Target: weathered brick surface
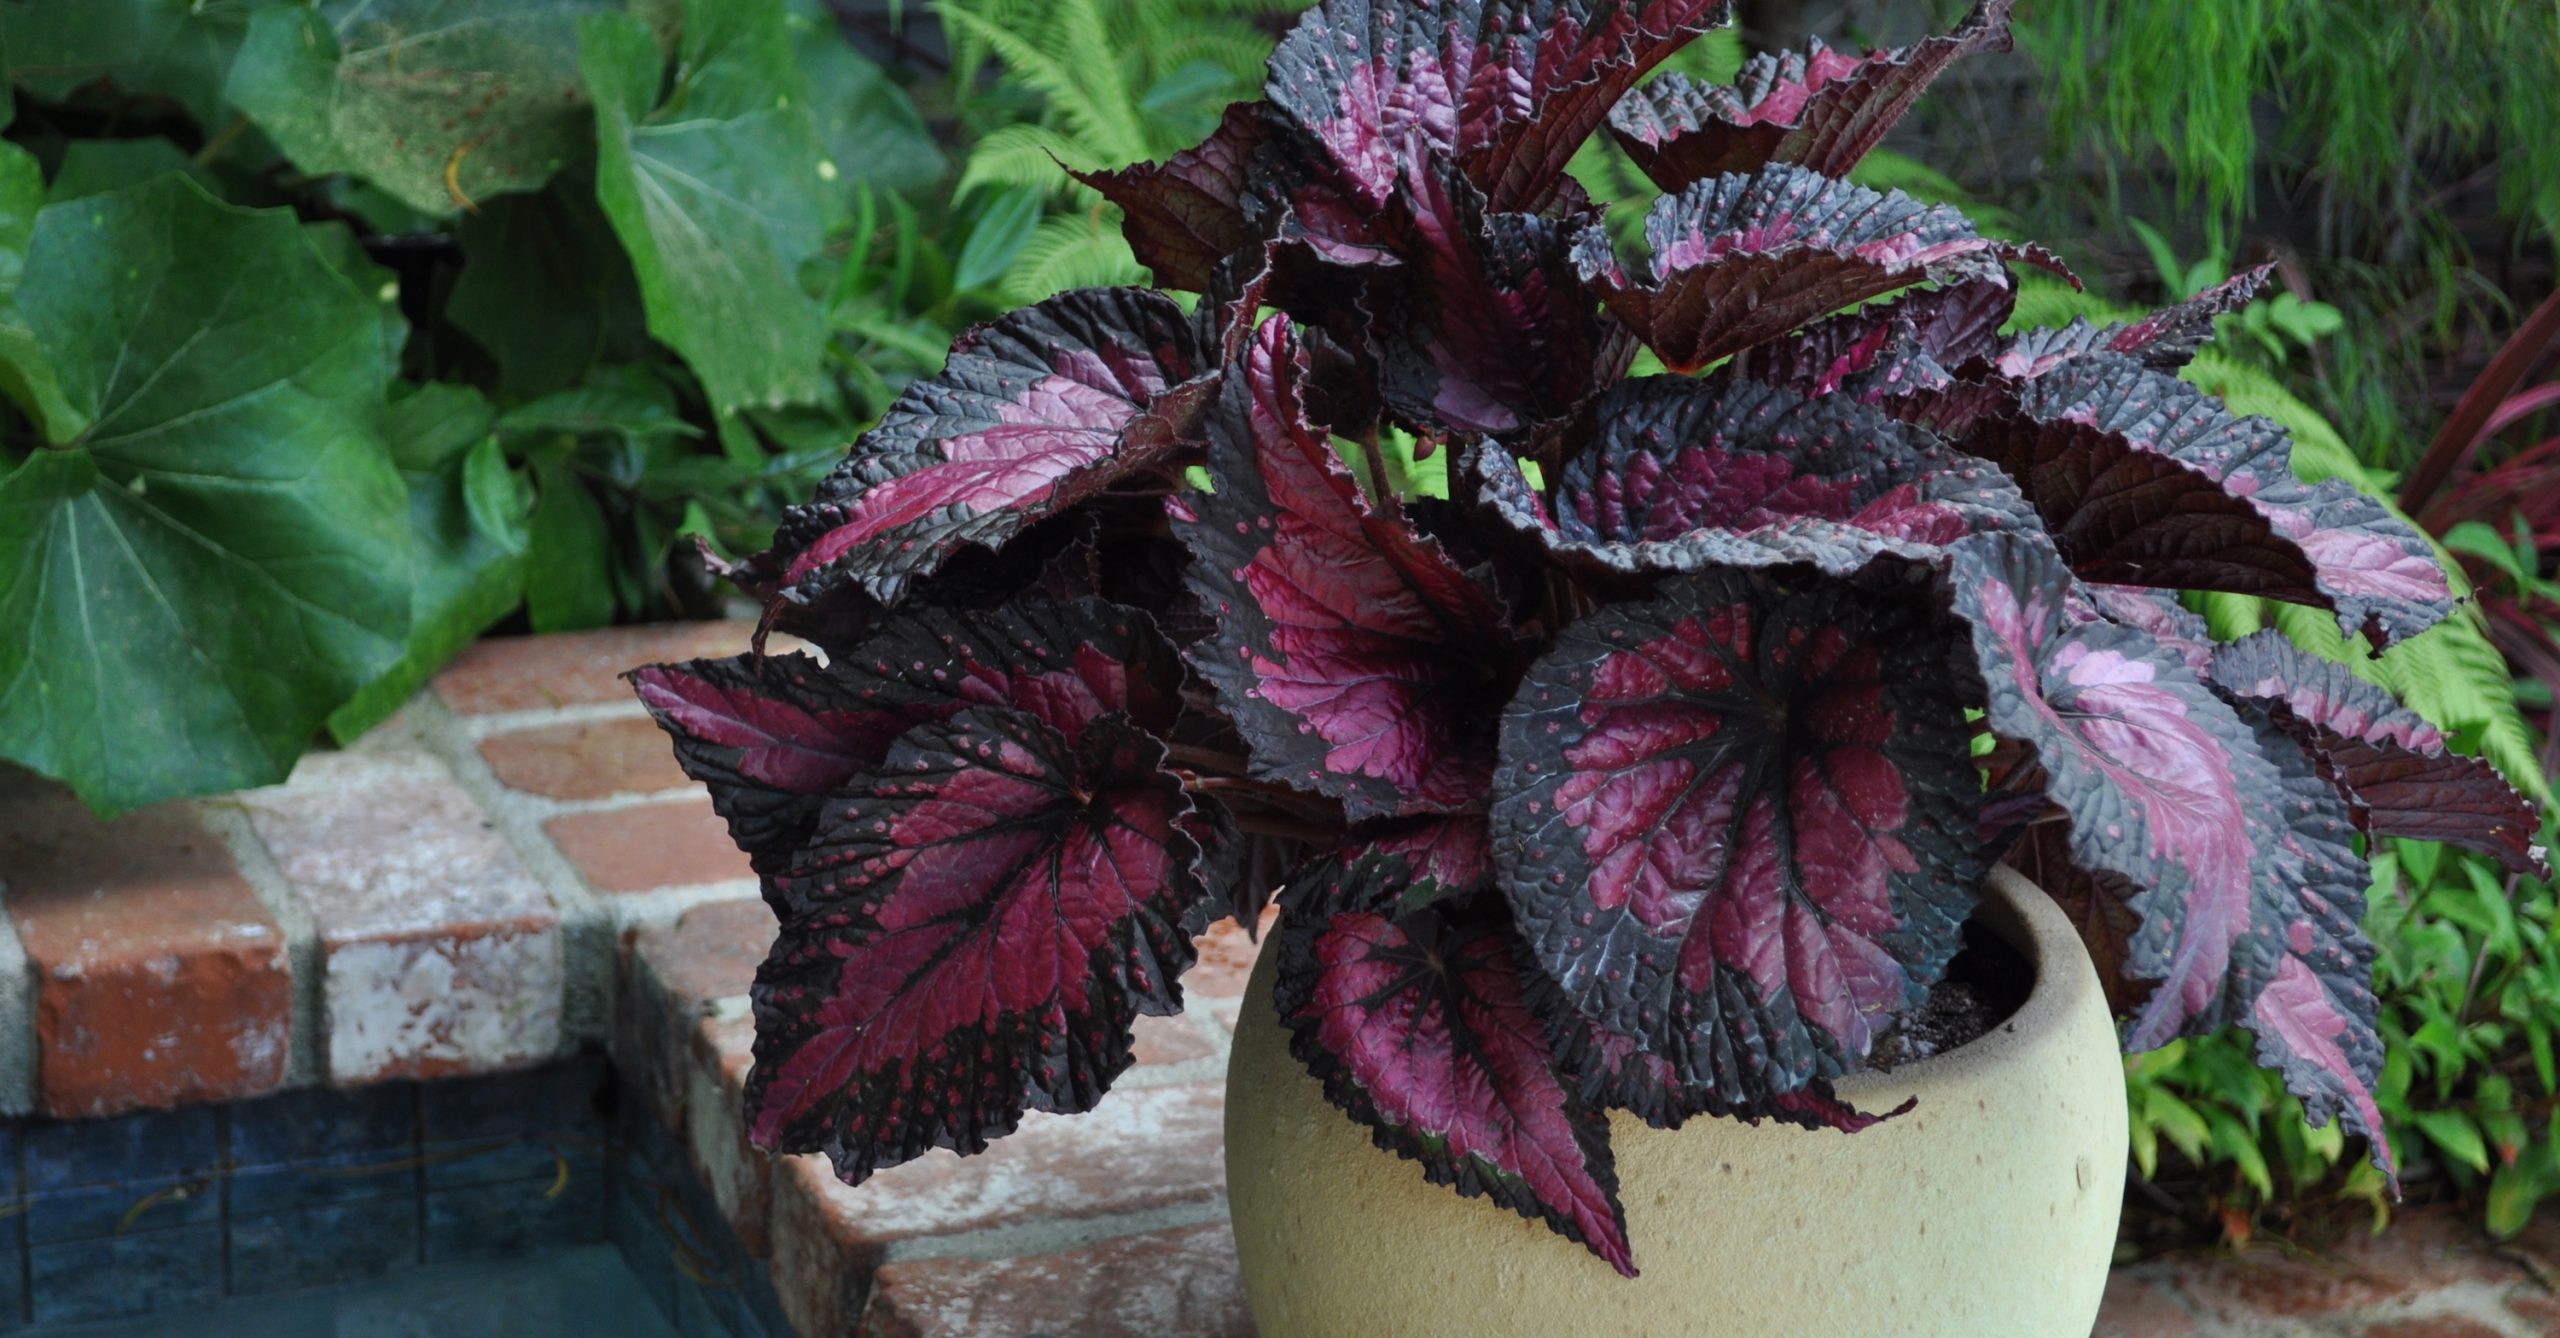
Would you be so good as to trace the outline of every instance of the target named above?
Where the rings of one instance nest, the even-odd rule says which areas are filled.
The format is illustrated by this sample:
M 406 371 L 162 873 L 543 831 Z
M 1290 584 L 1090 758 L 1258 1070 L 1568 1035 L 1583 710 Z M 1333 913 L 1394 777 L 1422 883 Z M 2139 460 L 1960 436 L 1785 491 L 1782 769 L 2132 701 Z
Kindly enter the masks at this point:
M 664 1123 L 679 1124 L 690 1085 L 687 1063 L 697 1026 L 721 1001 L 745 995 L 775 933 L 776 919 L 761 900 L 753 897 L 696 906 L 672 923 L 636 929 L 625 943 L 611 1047 L 624 1080 Z
M 607 894 L 628 894 L 675 887 L 697 886 L 751 878 L 754 872 L 704 795 L 697 792 L 675 800 L 619 808 L 563 814 L 548 820 L 544 829 L 592 889 Z
M 324 965 L 325 1067 L 330 1081 L 342 1085 L 496 1070 L 538 1061 L 560 1050 L 563 979 L 561 922 L 552 902 L 444 763 L 427 754 L 358 752 L 309 755 L 288 785 L 243 795 L 253 828 L 313 921 Z
M 740 653 L 747 648 L 754 628 L 750 621 L 665 624 L 526 637 L 489 638 L 470 646 L 435 678 L 432 691 L 452 710 L 468 715 L 537 710 L 554 707 L 631 700 L 629 687 L 618 676 L 644 663 Z
M 635 717 L 545 725 L 492 736 L 480 743 L 480 752 L 498 780 L 512 789 L 561 801 L 588 801 L 629 793 L 653 793 L 692 785 L 676 761 L 668 738 L 651 720 Z
M 0 881 L 6 881 L 8 909 L 36 977 L 38 1107 L 49 1116 L 75 1119 L 189 1102 L 237 1099 L 275 1090 L 285 1079 L 291 1032 L 292 978 L 283 932 L 240 874 L 229 853 L 186 805 L 163 805 L 102 823 L 65 790 L 14 771 L 0 770 Z
M 2193 1316 L 2165 1288 L 2128 1270 L 2121 1270 L 2111 1276 L 2102 1305 L 2102 1315 L 2091 1338 L 2191 1338 L 2199 1332 Z
M 1251 1338 L 1254 1330 L 1237 1273 L 1232 1234 L 1223 1220 L 1101 1241 L 1078 1249 L 1004 1260 L 942 1259 L 896 1263 L 881 1270 L 860 1330 L 862 1338 L 991 1338 L 995 1335 L 1070 1334 L 1080 1338 L 1164 1338 L 1169 1334 L 1207 1338 Z
M 710 1017 L 699 1022 L 690 1048 L 689 1085 L 685 1115 L 687 1143 L 695 1171 L 744 1247 L 757 1257 L 769 1253 L 772 1179 L 771 1159 L 749 1144 L 742 1108 L 745 1078 L 751 1063 L 753 1025 L 745 1017 Z
M 2463 1318 L 2446 1316 L 2386 1322 L 2367 1326 L 2363 1331 L 2362 1338 L 2507 1338 L 2504 1332 L 2485 1323 Z

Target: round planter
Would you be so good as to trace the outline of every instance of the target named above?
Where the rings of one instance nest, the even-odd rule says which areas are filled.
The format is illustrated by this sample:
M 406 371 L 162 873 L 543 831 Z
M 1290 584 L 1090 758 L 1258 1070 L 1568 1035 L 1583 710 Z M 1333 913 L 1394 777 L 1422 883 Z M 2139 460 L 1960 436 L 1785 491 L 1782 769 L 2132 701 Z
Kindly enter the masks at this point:
M 1617 1113 L 1611 1132 L 1639 1279 L 1625 1280 L 1581 1247 L 1499 1207 L 1426 1182 L 1418 1166 L 1375 1147 L 1292 1057 L 1271 1001 L 1272 952 L 1258 962 L 1234 1040 L 1226 1109 L 1228 1189 L 1244 1282 L 1262 1338 L 1559 1335 L 1743 1338 L 1787 1334 L 2070 1338 L 2093 1328 L 2117 1227 L 2128 1133 L 2117 1037 L 2089 958 L 2063 914 L 2031 883 L 2003 869 L 1993 875 L 1981 913 L 1987 927 L 2020 950 L 2036 972 L 2030 999 L 1993 1033 L 1938 1057 L 1841 1081 L 1837 1091 L 1859 1109 L 1884 1112 L 1916 1097 L 1911 1112 L 1854 1135 L 1703 1117 L 1666 1132 Z

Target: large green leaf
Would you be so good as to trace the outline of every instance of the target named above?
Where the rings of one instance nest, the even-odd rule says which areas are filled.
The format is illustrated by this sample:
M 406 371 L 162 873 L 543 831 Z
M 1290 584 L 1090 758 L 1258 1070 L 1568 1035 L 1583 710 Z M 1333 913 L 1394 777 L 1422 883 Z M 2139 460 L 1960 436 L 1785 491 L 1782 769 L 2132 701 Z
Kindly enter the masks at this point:
M 876 63 L 847 44 L 826 5 L 804 0 L 790 18 L 796 57 L 812 94 L 811 107 L 825 158 L 843 181 L 904 193 L 918 192 L 940 181 L 950 166 L 910 97 Z
M 827 226 L 841 211 L 840 182 L 830 181 L 780 0 L 687 0 L 676 81 L 663 104 L 658 101 L 664 58 L 648 26 L 632 16 L 598 16 L 581 23 L 580 63 L 597 110 L 599 200 L 634 265 L 652 334 L 685 357 L 718 410 L 808 401 L 820 394 L 826 330 L 819 306 L 799 283 L 800 268 L 822 247 Z
M 649 348 L 639 294 L 628 259 L 593 197 L 593 181 L 573 171 L 538 193 L 498 198 L 459 222 L 455 232 L 465 261 L 445 307 L 446 317 L 495 358 L 504 390 L 517 394 L 541 394 L 577 385 L 597 363 L 644 357 Z
M 303 171 L 356 173 L 412 209 L 442 217 L 490 195 L 536 189 L 585 147 L 588 114 L 575 60 L 578 18 L 612 8 L 607 0 L 325 0 L 315 8 L 288 6 L 254 13 L 227 86 L 228 95 Z
M 13 0 L 0 4 L 0 48 L 6 49 L 8 78 L 47 99 L 59 99 L 81 86 L 108 79 L 123 93 L 171 98 L 210 132 L 222 124 L 224 78 L 241 43 L 247 5 L 183 0 Z
M 329 733 L 341 743 L 352 741 L 398 709 L 441 666 L 520 603 L 524 586 L 522 525 L 528 505 L 504 465 L 491 430 L 496 412 L 476 390 L 459 384 L 430 383 L 391 403 L 386 422 L 389 448 L 407 484 L 410 526 L 417 560 L 406 653 L 397 665 L 372 681 L 328 718 Z
M 68 780 L 93 807 L 114 812 L 179 793 L 204 793 L 280 779 L 329 711 L 401 657 L 410 612 L 406 497 L 381 436 L 387 370 L 378 304 L 324 259 L 290 212 L 233 209 L 174 176 L 42 210 L 29 243 L 15 302 L 33 344 L 49 353 L 60 394 L 35 410 L 48 442 L 0 483 L 0 657 L 0 754 Z
M 0 390 L 38 420 L 67 416 L 49 354 L 38 345 L 17 305 L 16 294 L 22 279 L 27 248 L 33 237 L 37 215 L 45 200 L 45 185 L 35 156 L 16 145 L 0 141 Z

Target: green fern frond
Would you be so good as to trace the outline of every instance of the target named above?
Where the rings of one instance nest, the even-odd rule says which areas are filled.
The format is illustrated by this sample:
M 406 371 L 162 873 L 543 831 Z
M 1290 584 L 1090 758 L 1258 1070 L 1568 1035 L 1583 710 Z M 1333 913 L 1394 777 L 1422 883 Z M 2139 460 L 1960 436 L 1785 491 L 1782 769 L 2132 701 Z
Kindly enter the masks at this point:
M 1115 217 L 1105 220 L 1102 211 L 1088 211 L 1045 219 L 1024 247 L 1002 286 L 1006 300 L 1027 305 L 1068 289 L 1143 283 L 1146 277 L 1121 234 Z
M 962 195 L 979 186 L 1024 187 L 1061 191 L 1075 184 L 1060 165 L 1087 171 L 1105 165 L 1090 157 L 1087 147 L 1050 128 L 1034 125 L 1014 125 L 995 130 L 973 145 L 956 189 Z

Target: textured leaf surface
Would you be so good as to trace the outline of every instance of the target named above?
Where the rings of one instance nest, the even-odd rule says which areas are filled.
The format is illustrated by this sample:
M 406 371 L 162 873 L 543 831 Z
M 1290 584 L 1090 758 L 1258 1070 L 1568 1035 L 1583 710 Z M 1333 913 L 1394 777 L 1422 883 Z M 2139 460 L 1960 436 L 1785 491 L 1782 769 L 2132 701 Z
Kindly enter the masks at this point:
M 1727 0 L 1445 0 L 1429 5 L 1383 0 L 1326 0 L 1281 42 L 1270 63 L 1270 103 L 1314 140 L 1348 186 L 1373 207 L 1390 197 L 1409 163 L 1426 154 L 1456 162 L 1496 210 L 1540 209 L 1551 201 L 1570 158 L 1628 88 L 1690 36 L 1725 21 Z
M 2128 1041 L 2136 1048 L 2155 1048 L 2214 1000 L 2231 965 L 2231 946 L 2248 928 L 2253 864 L 2249 809 L 2277 788 L 2277 776 L 2255 748 L 2249 728 L 2175 657 L 2132 629 L 2108 623 L 2066 624 L 2067 575 L 2051 555 L 2021 540 L 1975 551 L 1997 556 L 1958 571 L 1953 582 L 1958 608 L 1972 624 L 1976 653 L 1988 692 L 1987 723 L 1998 737 L 2031 747 L 2046 776 L 2045 792 L 2068 816 L 2072 860 L 2092 872 L 2118 875 L 2132 882 L 2143 929 L 2131 955 L 2137 973 L 2164 983 Z
M 2270 582 L 2256 594 L 2333 608 L 2346 631 L 2368 630 L 2379 644 L 2420 633 L 2452 610 L 2451 589 L 2430 544 L 2376 501 L 2340 479 L 2305 485 L 2291 470 L 2291 441 L 2270 419 L 2236 417 L 2211 396 L 2121 354 L 2078 357 L 2019 388 L 2019 417 L 2046 430 L 2032 452 L 2012 446 L 2013 428 L 1996 419 L 1980 427 L 1980 452 L 1997 459 L 2083 456 L 2093 462 L 2079 471 L 2096 471 L 2132 452 L 2160 456 L 2178 466 L 2153 487 L 2177 494 L 2176 509 L 2213 512 L 2212 538 L 2197 541 L 2229 559 L 2237 548 L 2222 537 L 2239 518 L 2234 509 L 2201 494 L 2198 479 L 2242 503 L 2265 522 L 2271 564 L 2289 547 L 2308 563 L 2309 589 Z M 2035 479 L 2014 469 L 2030 498 L 2045 506 Z M 2109 568 L 2096 579 L 2125 582 L 2134 572 Z
M 1160 286 L 1207 293 L 1222 261 L 1251 247 L 1260 238 L 1245 214 L 1250 172 L 1256 153 L 1271 140 L 1276 128 L 1266 103 L 1236 103 L 1227 109 L 1217 129 L 1201 144 L 1163 161 L 1102 172 L 1070 172 L 1124 211 L 1123 229 L 1135 257 L 1151 271 Z
M 230 100 L 306 173 L 353 172 L 420 213 L 442 217 L 493 194 L 536 189 L 587 145 L 590 109 L 577 67 L 577 20 L 612 8 L 605 0 L 330 0 L 314 8 L 272 7 L 253 14 L 226 89 Z
M 827 334 L 818 305 L 799 285 L 800 267 L 818 252 L 841 202 L 825 171 L 807 87 L 793 53 L 780 0 L 686 0 L 678 61 L 685 74 L 672 101 L 659 103 L 665 57 L 647 24 L 627 15 L 592 16 L 580 24 L 579 67 L 596 109 L 597 196 L 637 275 L 650 332 L 686 359 L 718 411 L 805 402 L 825 389 L 821 365 Z
M 2002 259 L 2035 253 L 1979 236 L 1959 211 L 1839 182 L 1804 169 L 1778 165 L 1751 177 L 1714 177 L 1656 201 L 1646 219 L 1649 271 L 1633 278 L 1618 264 L 1605 229 L 1590 226 L 1577 241 L 1576 263 L 1615 313 L 1675 371 L 1692 371 L 1857 303 L 1921 283 L 2008 282 Z
M 244 6 L 176 4 L 163 0 L 79 0 L 76 4 L 21 0 L 0 6 L 0 57 L 5 59 L 8 79 L 50 100 L 60 100 L 85 85 L 108 80 L 123 93 L 173 98 L 202 126 L 219 126 L 224 120 L 224 81 L 239 49 L 247 19 Z
M 753 1140 L 775 1151 L 825 1151 L 849 1184 L 939 1146 L 971 1154 L 1016 1127 L 1025 1110 L 1089 1110 L 1129 1062 L 1133 1019 L 1179 1011 L 1178 977 L 1195 956 L 1181 923 L 1207 894 L 1197 875 L 1198 848 L 1181 826 L 1192 810 L 1176 778 L 1161 769 L 1163 745 L 1116 714 L 1085 722 L 1077 739 L 1025 709 L 981 705 L 901 735 L 879 767 L 823 807 L 813 839 L 767 881 L 783 930 L 753 989 L 759 1036 L 747 1094 Z
M 1837 576 L 1852 574 L 1883 553 L 1923 561 L 1965 535 L 2030 525 L 2024 501 L 2004 476 L 1843 395 L 1809 400 L 1781 388 L 1728 378 L 1656 377 L 1625 383 L 1595 403 L 1588 413 L 1599 435 L 1551 475 L 1552 496 L 1537 498 L 1508 454 L 1489 443 L 1479 449 L 1486 494 L 1503 517 L 1568 555 L 1626 572 L 1809 563 Z
M 47 208 L 36 220 L 16 301 L 33 346 L 44 350 L 59 391 L 42 427 L 49 442 L 0 483 L 0 626 L 0 735 L 11 758 L 66 780 L 95 808 L 121 811 L 176 792 L 204 793 L 279 781 L 331 709 L 401 657 L 409 616 L 408 500 L 381 438 L 386 367 L 377 305 L 322 259 L 290 213 L 227 208 L 181 177 Z
M 1328 1097 L 1371 1131 L 1377 1146 L 1421 1164 L 1428 1179 L 1538 1219 L 1630 1276 L 1635 1276 L 1604 1115 L 1576 1098 L 1558 1074 L 1545 1027 L 1528 1005 L 1528 981 L 1499 898 L 1479 894 L 1486 869 L 1481 820 L 1440 821 L 1400 837 L 1352 843 L 1294 872 L 1284 894 L 1274 999 L 1296 1055 L 1324 1085 Z M 1474 875 L 1453 889 L 1442 877 Z
M 1808 396 L 1844 393 L 1870 404 L 1945 389 L 1954 381 L 1954 370 L 1997 351 L 1999 328 L 2014 311 L 2016 290 L 2004 279 L 1973 279 L 1941 288 L 1923 289 L 1811 324 L 1792 338 L 1754 346 L 1736 357 L 1736 371 L 1747 378 L 1786 386 Z
M 1954 634 L 1917 601 L 1863 593 L 1842 582 L 1796 585 L 1767 578 L 1720 573 L 1667 579 L 1651 601 L 1613 607 L 1568 627 L 1505 712 L 1492 828 L 1500 880 L 1538 961 L 1580 1015 L 1662 1060 L 1694 1099 L 1749 1116 L 1783 1114 L 1788 1093 L 1828 1103 L 1824 1081 L 1857 1068 L 1877 1033 L 1936 980 L 1954 949 L 1986 862 L 1974 840 L 1981 787 L 1967 753 L 1963 705 L 1943 669 Z
M 1479 805 L 1492 767 L 1491 723 L 1510 650 L 1508 622 L 1497 604 L 1396 510 L 1373 507 L 1338 462 L 1328 436 L 1309 423 L 1304 396 L 1308 365 L 1285 317 L 1264 324 L 1239 374 L 1230 374 L 1211 426 L 1210 471 L 1216 490 L 1195 500 L 1196 519 L 1176 526 L 1196 557 L 1189 574 L 1197 597 L 1218 618 L 1218 634 L 1187 652 L 1253 748 L 1253 773 L 1340 798 L 1351 817 L 1462 811 Z
M 1795 164 L 1834 178 L 1844 176 L 1871 151 L 1947 64 L 1974 51 L 2008 51 L 2010 0 L 1985 0 L 1950 34 L 1858 57 L 1831 50 L 1816 40 L 1807 52 L 1763 53 L 1747 62 L 1731 85 L 1704 84 L 1674 72 L 1628 95 L 1610 114 L 1610 128 L 1636 164 L 1662 189 L 1673 192 L 1718 174 L 1753 172 L 1773 162 Z
M 2064 327 L 2023 330 L 2000 352 L 1993 366 L 2003 375 L 2023 380 L 2043 375 L 2072 358 L 2103 351 L 2129 356 L 2156 370 L 2173 371 L 2187 364 L 2213 335 L 2215 319 L 2245 306 L 2267 287 L 2275 269 L 2271 261 L 2129 324 L 2098 327 L 2080 317 Z
M 2449 842 L 2490 854 L 2516 874 L 2548 876 L 2543 853 L 2533 842 L 2540 825 L 2532 806 L 2484 760 L 2452 753 L 2442 733 L 2342 664 L 2300 651 L 2280 631 L 2268 630 L 2216 650 L 2209 673 L 2214 685 L 2226 694 L 2261 704 L 2277 727 L 2310 755 L 2330 782 L 2344 791 L 2359 829 L 2373 835 Z
M 997 546 L 1041 517 L 1085 499 L 1116 480 L 1156 465 L 1177 442 L 1175 426 L 1153 410 L 1167 391 L 1195 375 L 1201 357 L 1186 317 L 1169 299 L 1141 289 L 1097 289 L 1064 294 L 962 335 L 940 375 L 911 384 L 820 486 L 811 502 L 787 510 L 772 549 L 749 562 L 750 579 L 781 584 L 792 601 L 804 603 L 849 580 L 883 601 L 894 601 L 914 579 L 932 572 L 965 546 Z
M 1075 742 L 1086 721 L 1117 713 L 1152 731 L 1171 726 L 1180 671 L 1169 649 L 1131 613 L 1092 600 L 1057 602 L 1028 598 L 997 609 L 906 614 L 888 618 L 859 646 L 843 648 L 825 664 L 801 655 L 753 655 L 646 667 L 631 676 L 640 698 L 671 737 L 686 772 L 706 785 L 738 844 L 766 871 L 784 865 L 807 842 L 824 802 L 859 774 L 880 764 L 892 742 L 909 729 L 978 705 L 1022 708 Z

